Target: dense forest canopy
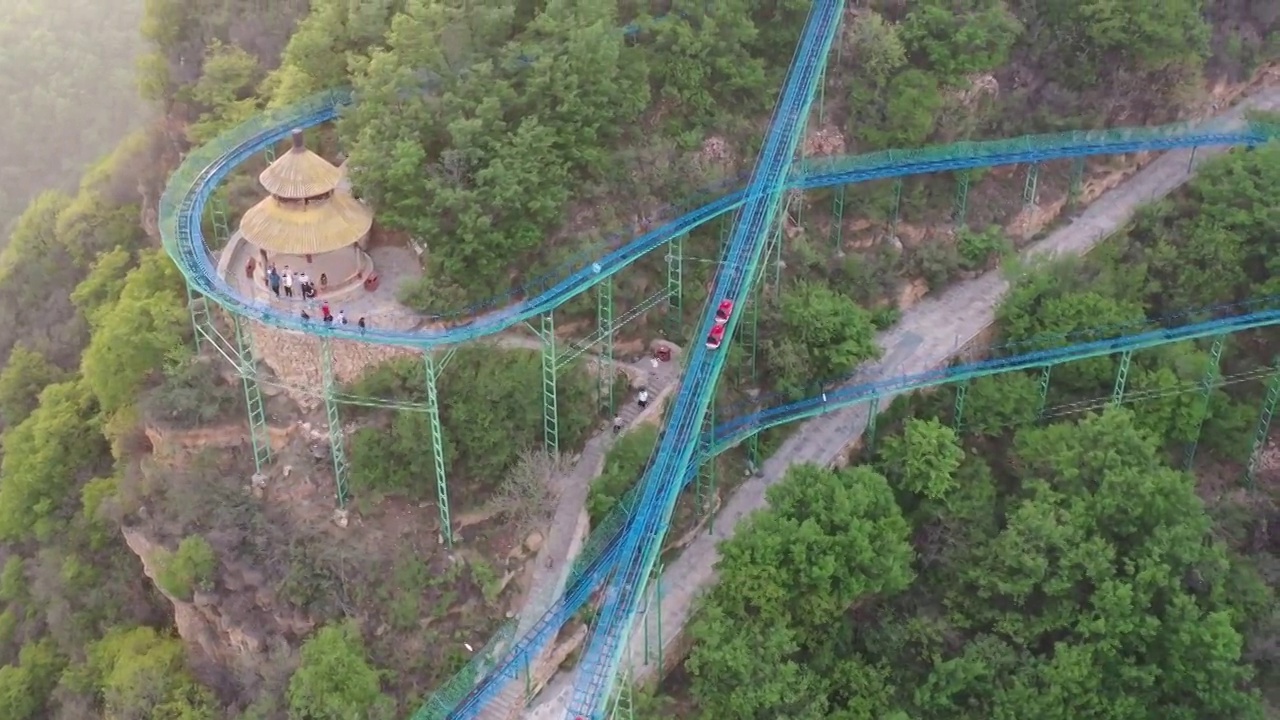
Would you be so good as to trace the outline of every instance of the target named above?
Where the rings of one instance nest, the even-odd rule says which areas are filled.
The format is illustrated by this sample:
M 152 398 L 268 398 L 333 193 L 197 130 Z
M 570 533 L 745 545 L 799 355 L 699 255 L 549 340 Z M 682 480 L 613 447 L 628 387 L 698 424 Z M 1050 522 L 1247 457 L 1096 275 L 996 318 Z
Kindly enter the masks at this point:
M 1245 469 L 1278 349 L 1275 332 L 1264 330 L 1227 337 L 1216 369 L 1208 341 L 1167 345 L 1135 354 L 1126 381 L 1133 404 L 1099 411 L 1113 394 L 1120 360 L 1104 356 L 1054 368 L 1042 413 L 1038 372 L 1005 374 L 976 381 L 968 388 L 962 430 L 957 432 L 952 390 L 898 402 L 881 421 L 890 431 L 862 453 L 861 464 L 841 472 L 802 466 L 770 492 L 770 509 L 753 517 L 723 546 L 718 585 L 706 598 L 692 630 L 697 641 L 685 666 L 688 691 L 702 718 L 998 718 L 1259 719 L 1275 715 L 1280 667 L 1280 546 L 1274 540 L 1280 484 L 1276 470 L 1250 477 Z M 1000 339 L 1014 343 L 1060 345 L 1062 335 L 1174 316 L 1188 309 L 1274 296 L 1280 144 L 1215 160 L 1176 198 L 1148 207 L 1123 235 L 1106 243 L 1088 258 L 1026 268 L 997 312 Z
M 333 86 L 353 86 L 360 100 L 322 140 L 348 156 L 357 191 L 374 205 L 385 236 L 425 247 L 426 277 L 404 296 L 417 309 L 449 308 L 504 290 L 620 227 L 626 235 L 661 218 L 661 205 L 748 168 L 809 4 L 793 0 L 499 2 L 495 0 L 156 0 L 85 5 L 64 0 L 13 0 L 0 9 L 0 73 L 13 109 L 1 126 L 0 225 L 10 228 L 0 258 L 0 304 L 12 310 L 0 336 L 0 718 L 385 719 L 409 708 L 470 657 L 461 647 L 492 632 L 491 611 L 507 573 L 463 547 L 463 561 L 419 547 L 356 552 L 322 531 L 269 514 L 244 486 L 253 465 L 236 452 L 216 451 L 172 467 L 154 454 L 143 423 L 199 431 L 241 413 L 241 391 L 193 350 L 181 277 L 157 246 L 154 202 L 181 153 L 260 111 Z M 964 431 L 950 429 L 945 393 L 895 409 L 880 444 L 850 470 L 799 469 L 725 549 L 721 578 L 698 619 L 684 699 L 709 718 L 1257 718 L 1276 683 L 1275 547 L 1266 540 L 1275 487 L 1216 495 L 1170 460 L 1199 434 L 1203 465 L 1237 474 L 1262 394 L 1256 383 L 1213 391 L 1208 412 L 1177 388 L 1198 382 L 1212 362 L 1207 347 L 1187 345 L 1135 356 L 1131 387 L 1161 397 L 1141 407 L 1035 425 L 1037 378 L 1015 374 L 973 384 Z M 823 121 L 847 152 L 1066 128 L 1156 122 L 1180 117 L 1208 84 L 1240 81 L 1278 54 L 1276 4 L 1267 0 L 885 0 L 859 4 L 845 22 L 824 91 Z M 1268 147 L 1218 163 L 1177 200 L 1156 207 L 1088 263 L 1029 274 L 1000 310 L 1000 334 L 1015 341 L 1274 293 L 1278 149 Z M 959 234 L 928 261 L 879 265 L 879 254 L 835 259 L 801 240 L 788 247 L 788 286 L 760 315 L 766 357 L 756 378 L 742 349 L 732 347 L 725 396 L 765 389 L 795 397 L 878 352 L 872 335 L 897 317 L 891 294 L 901 277 L 928 274 L 933 285 L 992 266 L 1012 242 L 997 228 Z M 538 443 L 540 367 L 533 353 L 461 351 L 443 380 L 446 469 L 465 488 L 458 509 L 512 489 L 503 477 Z M 247 565 L 297 623 L 265 639 L 255 666 L 198 666 L 174 629 L 174 602 L 207 602 L 226 565 Z M 422 506 L 435 490 L 421 413 L 350 412 L 352 481 L 361 508 Z M 589 492 L 588 511 L 598 521 L 633 485 L 655 436 L 646 429 L 617 443 Z M 593 382 L 576 362 L 560 378 L 562 447 L 579 447 L 593 427 Z M 1115 360 L 1097 359 L 1054 372 L 1052 405 L 1108 393 Z M 420 361 L 390 363 L 352 387 L 421 403 Z M 171 527 L 147 577 L 123 535 L 144 517 Z M 1223 373 L 1269 360 L 1272 340 L 1251 335 L 1228 343 Z M 905 202 L 947 206 L 953 189 L 945 177 L 912 180 Z M 873 216 L 883 193 L 871 188 L 851 198 L 848 212 Z M 690 267 L 686 305 L 694 307 L 713 263 Z M 230 181 L 256 202 L 256 164 Z M 642 264 L 618 296 L 648 283 Z M 162 117 L 144 125 L 142 96 Z
M 0 93 L 6 100 L 6 110 L 0 118 L 0 144 L 5 149 L 0 164 L 0 229 L 8 229 L 28 202 L 44 190 L 74 188 L 76 179 L 87 165 L 108 152 L 126 132 L 139 126 L 148 111 L 136 92 L 135 63 L 145 48 L 140 29 L 144 0 L 124 0 L 108 3 L 87 3 L 76 0 L 11 0 L 0 5 Z

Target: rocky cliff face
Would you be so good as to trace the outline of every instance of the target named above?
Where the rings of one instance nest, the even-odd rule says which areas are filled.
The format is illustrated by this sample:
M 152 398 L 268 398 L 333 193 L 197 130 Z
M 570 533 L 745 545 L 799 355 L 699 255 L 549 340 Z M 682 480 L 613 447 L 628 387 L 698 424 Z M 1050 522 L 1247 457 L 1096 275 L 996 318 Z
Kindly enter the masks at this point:
M 276 600 L 262 573 L 252 568 L 221 562 L 215 591 L 197 592 L 189 602 L 162 592 L 173 605 L 174 626 L 187 647 L 192 670 L 202 682 L 229 697 L 256 696 L 256 686 L 264 678 L 291 669 L 291 647 L 314 627 L 310 620 Z M 143 526 L 121 528 L 128 547 L 141 559 L 144 573 L 154 583 L 158 572 L 157 559 L 166 547 Z

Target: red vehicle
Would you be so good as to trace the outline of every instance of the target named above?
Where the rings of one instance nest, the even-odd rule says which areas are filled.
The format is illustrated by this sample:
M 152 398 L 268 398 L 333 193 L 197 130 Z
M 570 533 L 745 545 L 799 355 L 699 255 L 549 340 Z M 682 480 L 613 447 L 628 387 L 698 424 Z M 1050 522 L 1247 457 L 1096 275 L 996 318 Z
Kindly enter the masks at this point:
M 726 324 L 730 318 L 735 305 L 731 299 L 723 299 L 720 303 L 715 314 L 714 319 L 715 324 L 720 325 Z
M 725 330 L 725 325 L 721 324 L 715 324 L 711 329 L 706 339 L 706 348 L 713 350 L 719 348 L 723 341 Z

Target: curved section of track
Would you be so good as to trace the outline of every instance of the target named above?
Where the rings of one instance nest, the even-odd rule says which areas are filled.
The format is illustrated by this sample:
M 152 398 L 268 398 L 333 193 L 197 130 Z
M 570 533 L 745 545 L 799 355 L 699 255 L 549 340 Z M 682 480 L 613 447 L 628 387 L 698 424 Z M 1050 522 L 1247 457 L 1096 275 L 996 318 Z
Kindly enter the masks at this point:
M 660 227 L 598 257 L 592 256 L 503 296 L 445 315 L 430 317 L 442 326 L 406 331 L 372 328 L 363 334 L 307 322 L 282 308 L 243 299 L 218 271 L 205 243 L 201 220 L 214 190 L 237 166 L 285 140 L 294 128 L 308 128 L 334 120 L 351 94 L 334 91 L 237 127 L 210 144 L 192 152 L 175 172 L 161 199 L 160 226 L 164 247 L 176 263 L 190 287 L 232 313 L 277 327 L 310 334 L 339 336 L 365 342 L 423 349 L 460 343 L 496 333 L 553 309 L 591 288 L 667 242 L 743 205 L 743 191 L 732 192 L 683 214 Z M 912 151 L 893 151 L 804 162 L 793 168 L 789 188 L 808 189 L 969 168 L 1040 162 L 1081 157 L 1221 145 L 1255 145 L 1280 134 L 1277 127 L 1255 123 L 1225 122 L 1202 125 L 1179 125 L 1142 129 L 1066 133 L 988 142 L 954 144 Z
M 293 128 L 307 128 L 333 120 L 351 97 L 347 92 L 332 92 L 239 126 L 209 145 L 192 152 L 174 174 L 161 200 L 160 225 L 165 248 L 179 267 L 191 289 L 236 314 L 288 330 L 424 349 L 457 343 L 492 334 L 563 304 L 666 242 L 743 205 L 743 192 L 733 192 L 695 209 L 599 258 L 587 258 L 558 274 L 487 303 L 435 319 L 457 323 L 453 327 L 397 332 L 373 328 L 363 337 L 307 323 L 280 309 L 245 300 L 218 273 L 204 241 L 200 220 L 214 190 L 239 164 L 286 139 Z M 792 168 L 789 188 L 806 189 L 969 168 L 1037 162 L 1100 155 L 1221 145 L 1256 145 L 1280 135 L 1280 129 L 1266 124 L 1226 121 L 1205 124 L 1094 132 L 1079 132 L 809 161 Z M 565 592 L 526 636 L 519 639 L 458 707 L 442 710 L 450 718 L 474 717 L 489 696 L 516 674 L 511 670 L 546 645 L 618 566 L 623 535 L 620 531 L 603 544 L 605 548 L 588 565 L 576 569 Z M 808 417 L 887 393 L 900 393 L 961 378 L 954 373 L 975 371 L 958 368 L 872 385 L 854 385 L 827 396 L 766 410 L 725 423 L 715 430 L 716 453 L 761 429 Z M 1043 364 L 1047 358 L 1031 355 L 992 361 L 984 375 Z M 1254 327 L 1280 322 L 1275 313 L 1260 313 L 1233 320 Z M 685 469 L 678 485 L 688 484 L 693 472 Z

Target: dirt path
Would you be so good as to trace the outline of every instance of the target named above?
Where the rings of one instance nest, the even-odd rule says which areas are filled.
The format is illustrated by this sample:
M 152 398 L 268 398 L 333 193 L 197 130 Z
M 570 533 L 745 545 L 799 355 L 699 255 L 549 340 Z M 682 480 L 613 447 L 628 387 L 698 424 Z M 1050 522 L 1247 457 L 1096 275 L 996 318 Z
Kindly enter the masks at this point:
M 731 535 L 736 523 L 746 515 L 765 506 L 765 490 L 782 479 L 790 465 L 807 463 L 831 465 L 866 426 L 867 414 L 865 405 L 830 413 L 803 424 L 764 465 L 762 475 L 746 482 L 724 505 L 712 534 L 701 536 L 666 569 L 661 582 L 661 639 L 664 657 L 677 650 L 678 634 L 690 617 L 694 599 L 715 580 L 716 545 Z M 861 368 L 859 382 L 919 372 L 944 365 L 952 355 L 993 322 L 995 308 L 1009 286 L 999 269 L 925 300 L 904 313 L 897 327 L 877 338 L 885 353 L 883 361 Z M 1097 199 L 1076 220 L 1023 251 L 1023 256 L 1082 254 L 1122 227 L 1140 207 L 1167 195 L 1191 177 L 1187 169 L 1225 151 L 1217 148 L 1197 150 L 1193 164 L 1190 150 L 1168 152 L 1124 183 Z M 659 613 L 654 611 L 636 621 L 627 657 L 638 683 L 650 679 L 654 674 Z M 563 672 L 525 715 L 536 720 L 561 720 L 572 685 L 572 674 Z M 1261 90 L 1221 116 L 1239 118 L 1246 109 L 1280 110 L 1280 89 Z M 650 637 L 650 660 L 645 660 L 644 633 Z

